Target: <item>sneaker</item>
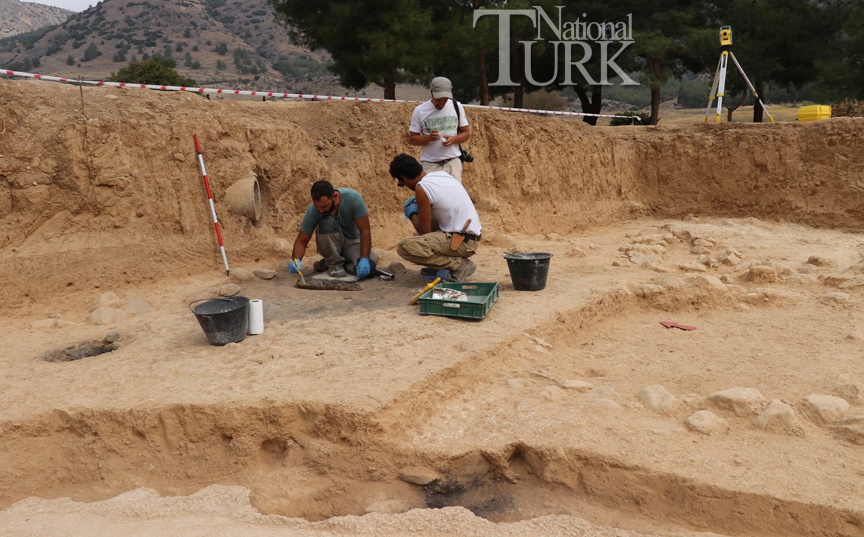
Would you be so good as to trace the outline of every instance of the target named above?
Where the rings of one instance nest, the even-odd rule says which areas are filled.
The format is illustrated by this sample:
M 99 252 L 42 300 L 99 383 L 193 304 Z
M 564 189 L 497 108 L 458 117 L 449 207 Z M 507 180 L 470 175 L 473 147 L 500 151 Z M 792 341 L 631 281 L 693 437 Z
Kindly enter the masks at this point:
M 443 269 L 437 270 L 433 268 L 427 267 L 423 267 L 420 272 L 423 278 L 427 280 L 433 280 L 440 277 L 442 281 L 446 281 L 452 279 L 451 271 L 447 269 Z
M 458 282 L 462 282 L 466 280 L 476 269 L 476 264 L 468 258 L 465 258 L 459 268 L 458 270 L 452 271 L 450 281 Z
M 331 267 L 329 267 L 328 272 L 329 276 L 333 278 L 343 278 L 347 277 L 347 273 L 344 269 L 342 265 L 338 265 Z
M 447 281 L 451 279 L 452 279 L 452 274 L 450 270 L 446 269 L 442 269 L 436 272 L 435 277 L 437 278 L 441 278 L 442 281 Z
M 322 272 L 327 271 L 328 267 L 327 268 L 326 260 L 323 258 L 313 263 L 313 271 L 316 272 Z

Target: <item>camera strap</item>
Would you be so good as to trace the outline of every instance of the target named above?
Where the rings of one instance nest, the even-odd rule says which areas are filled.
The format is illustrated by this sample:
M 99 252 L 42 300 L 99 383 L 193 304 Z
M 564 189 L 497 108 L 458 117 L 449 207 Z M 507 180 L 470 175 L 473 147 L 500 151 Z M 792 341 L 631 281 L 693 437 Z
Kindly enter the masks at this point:
M 455 109 L 457 121 L 457 136 L 460 132 L 460 110 L 459 112 L 460 107 L 458 101 L 455 101 L 455 99 L 451 99 L 452 102 Z M 457 144 L 459 148 L 460 152 L 461 155 L 462 152 L 461 143 Z

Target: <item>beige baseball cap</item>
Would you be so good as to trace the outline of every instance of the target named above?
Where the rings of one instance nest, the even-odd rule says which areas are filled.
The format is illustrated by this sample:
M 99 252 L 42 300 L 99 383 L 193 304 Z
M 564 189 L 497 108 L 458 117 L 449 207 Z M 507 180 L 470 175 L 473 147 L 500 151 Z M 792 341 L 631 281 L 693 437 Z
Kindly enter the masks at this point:
M 437 77 L 432 79 L 430 86 L 433 98 L 441 98 L 446 97 L 452 99 L 452 84 L 450 80 L 444 77 Z

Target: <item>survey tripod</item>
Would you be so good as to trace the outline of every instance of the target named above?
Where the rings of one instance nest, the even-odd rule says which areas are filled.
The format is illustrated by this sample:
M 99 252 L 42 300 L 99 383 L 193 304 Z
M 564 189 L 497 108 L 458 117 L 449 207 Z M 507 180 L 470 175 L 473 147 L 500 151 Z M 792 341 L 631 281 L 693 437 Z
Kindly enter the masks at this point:
M 722 51 L 715 76 L 704 117 L 704 120 L 707 124 L 712 102 L 717 99 L 715 122 L 720 124 L 721 118 L 723 98 L 725 94 L 725 84 L 727 69 L 729 58 L 731 58 L 758 103 L 762 108 L 772 123 L 774 119 L 760 98 L 758 93 L 734 55 L 731 50 L 732 40 L 732 32 L 730 26 L 724 26 L 720 28 L 720 42 Z

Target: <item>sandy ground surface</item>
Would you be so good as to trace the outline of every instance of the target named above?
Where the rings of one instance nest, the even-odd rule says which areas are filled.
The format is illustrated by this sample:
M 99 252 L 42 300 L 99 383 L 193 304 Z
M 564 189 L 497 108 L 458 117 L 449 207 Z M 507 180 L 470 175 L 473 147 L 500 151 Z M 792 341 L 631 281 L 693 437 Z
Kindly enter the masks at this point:
M 385 173 L 390 157 L 402 150 L 410 105 L 208 101 L 196 96 L 0 80 L 3 126 L 0 133 L 0 269 L 4 277 L 0 370 L 0 535 L 184 535 L 864 535 L 864 234 L 864 155 L 860 147 L 864 121 L 839 119 L 809 124 L 739 125 L 589 129 L 574 121 L 476 111 L 465 182 L 480 210 L 484 230 L 473 281 L 498 283 L 499 298 L 482 321 L 423 315 L 406 303 L 424 284 L 415 266 L 400 264 L 394 244 L 411 231 L 398 212 L 404 197 Z M 312 181 L 323 177 L 361 191 L 369 204 L 375 251 L 396 280 L 366 280 L 357 292 L 299 290 L 284 267 Z M 234 293 L 264 301 L 265 331 L 224 347 L 211 346 L 188 308 L 192 300 Z M 513 289 L 504 252 L 552 252 L 547 286 L 538 292 Z M 191 140 L 199 134 L 231 265 L 230 279 L 222 268 Z M 225 207 L 227 189 L 252 171 L 260 182 L 263 211 L 257 223 Z M 78 359 L 58 361 L 70 347 L 93 351 Z M 669 321 L 695 330 L 663 327 Z

